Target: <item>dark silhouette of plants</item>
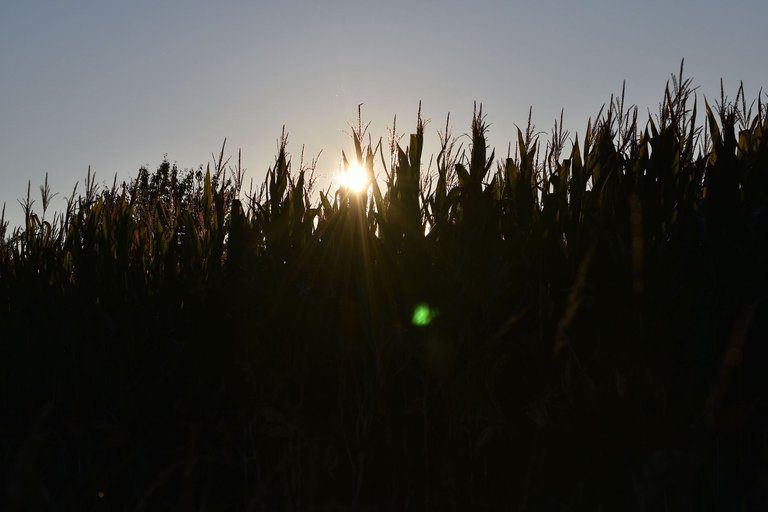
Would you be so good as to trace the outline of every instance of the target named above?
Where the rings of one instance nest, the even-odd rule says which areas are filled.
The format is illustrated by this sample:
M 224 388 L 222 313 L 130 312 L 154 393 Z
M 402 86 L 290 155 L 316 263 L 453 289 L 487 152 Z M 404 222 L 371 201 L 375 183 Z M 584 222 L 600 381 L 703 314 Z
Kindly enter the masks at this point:
M 293 167 L 283 130 L 277 155 L 262 185 L 243 190 L 244 168 L 225 159 L 225 145 L 208 167 L 182 171 L 165 159 L 153 173 L 143 167 L 130 182 L 100 187 L 90 169 L 81 194 L 75 185 L 64 212 L 48 215 L 52 194 L 46 182 L 40 189 L 40 216 L 28 189 L 22 225 L 9 232 L 4 210 L 0 220 L 0 395 L 4 411 L 0 440 L 5 508 L 124 509 L 187 508 L 242 509 L 407 509 L 618 510 L 759 508 L 768 458 L 764 449 L 768 239 L 768 124 L 762 94 L 749 106 L 740 87 L 735 99 L 702 104 L 682 68 L 665 89 L 659 112 L 641 124 L 637 108 L 625 105 L 624 92 L 610 100 L 579 137 L 564 131 L 562 115 L 549 134 L 538 133 L 530 121 L 501 161 L 485 141 L 489 126 L 480 105 L 475 110 L 466 147 L 451 135 L 449 119 L 438 134 L 440 149 L 432 173 L 423 167 L 425 126 L 419 109 L 415 132 L 405 140 L 392 129 L 389 146 L 372 140 L 361 117 L 351 134 L 353 152 L 343 154 L 344 167 L 360 166 L 372 181 L 365 192 L 313 190 L 315 161 Z

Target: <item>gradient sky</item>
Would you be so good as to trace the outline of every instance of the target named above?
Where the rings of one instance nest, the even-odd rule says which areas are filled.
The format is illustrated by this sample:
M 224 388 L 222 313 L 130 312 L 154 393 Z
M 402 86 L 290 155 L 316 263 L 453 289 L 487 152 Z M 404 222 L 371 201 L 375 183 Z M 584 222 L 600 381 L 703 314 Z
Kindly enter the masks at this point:
M 566 129 L 583 134 L 587 119 L 627 81 L 627 101 L 655 111 L 667 79 L 685 57 L 686 73 L 709 99 L 718 97 L 721 77 L 731 97 L 743 80 L 748 98 L 756 98 L 759 88 L 768 85 L 764 34 L 768 8 L 766 0 L 698 1 L 551 0 L 523 1 L 278 1 L 75 1 L 3 0 L 0 10 L 0 205 L 6 201 L 12 225 L 20 221 L 19 199 L 31 179 L 34 192 L 48 171 L 52 188 L 62 193 L 53 203 L 58 210 L 76 181 L 82 182 L 89 164 L 102 182 L 130 178 L 142 164 L 154 170 L 165 154 L 182 168 L 206 164 L 227 136 L 229 155 L 241 148 L 249 175 L 259 182 L 273 159 L 282 125 L 288 127 L 290 151 L 297 160 L 303 143 L 307 157 L 323 151 L 317 170 L 327 178 L 337 170 L 342 149 L 349 150 L 348 124 L 355 120 L 359 102 L 375 138 L 385 136 L 396 114 L 399 132 L 414 130 L 418 101 L 423 100 L 430 149 L 449 111 L 455 135 L 468 131 L 474 101 L 482 102 L 491 128 L 489 141 L 502 155 L 533 104 L 536 128 L 547 131 L 564 107 Z

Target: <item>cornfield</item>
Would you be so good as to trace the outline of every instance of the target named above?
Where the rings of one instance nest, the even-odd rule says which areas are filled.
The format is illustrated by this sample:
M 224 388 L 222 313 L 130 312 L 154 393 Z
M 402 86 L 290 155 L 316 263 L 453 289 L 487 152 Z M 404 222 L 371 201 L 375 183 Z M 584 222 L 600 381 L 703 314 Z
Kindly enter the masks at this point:
M 373 141 L 362 122 L 354 129 L 345 167 L 360 166 L 370 179 L 366 191 L 314 191 L 314 163 L 292 165 L 285 136 L 262 185 L 245 190 L 242 166 L 225 159 L 225 148 L 206 170 L 180 170 L 165 160 L 153 174 L 143 168 L 130 182 L 102 187 L 90 172 L 81 191 L 75 187 L 63 212 L 50 213 L 51 191 L 46 183 L 23 201 L 24 225 L 13 229 L 0 220 L 0 404 L 0 469 L 6 510 L 381 510 L 753 510 L 766 506 L 768 451 L 766 394 L 768 290 L 768 117 L 761 97 L 749 105 L 741 88 L 735 99 L 702 104 L 681 70 L 668 86 L 658 112 L 642 124 L 636 107 L 625 107 L 623 94 L 613 97 L 574 141 L 558 122 L 549 135 L 537 133 L 529 121 L 504 159 L 487 147 L 488 126 L 481 107 L 475 110 L 469 140 L 453 137 L 446 121 L 434 167 L 423 166 L 425 127 L 420 115 L 407 143 Z

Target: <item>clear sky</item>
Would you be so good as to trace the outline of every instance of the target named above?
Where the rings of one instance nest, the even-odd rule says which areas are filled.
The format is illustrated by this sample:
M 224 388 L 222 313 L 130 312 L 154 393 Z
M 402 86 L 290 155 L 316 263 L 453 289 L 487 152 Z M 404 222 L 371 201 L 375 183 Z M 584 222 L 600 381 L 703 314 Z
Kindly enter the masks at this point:
M 359 102 L 374 137 L 385 136 L 395 114 L 400 132 L 414 129 L 418 102 L 422 100 L 428 140 L 434 143 L 449 111 L 455 134 L 467 132 L 474 101 L 482 102 L 491 124 L 490 142 L 503 154 L 518 125 L 525 125 L 530 104 L 537 127 L 547 131 L 564 107 L 566 128 L 583 133 L 586 120 L 627 81 L 627 101 L 656 110 L 666 80 L 685 57 L 686 73 L 709 99 L 719 96 L 720 77 L 732 97 L 742 79 L 749 99 L 768 83 L 765 49 L 766 0 L 650 0 L 631 2 L 623 0 L 356 1 L 134 0 L 3 0 L 0 6 L 0 204 L 7 202 L 12 223 L 18 223 L 20 208 L 16 202 L 31 179 L 34 191 L 48 171 L 52 188 L 60 193 L 53 206 L 62 209 L 63 199 L 91 165 L 99 181 L 130 178 L 142 164 L 154 170 L 165 154 L 182 168 L 205 164 L 227 136 L 229 155 L 242 148 L 244 165 L 259 182 L 276 154 L 276 140 L 286 124 L 290 151 L 297 159 L 303 143 L 310 157 L 323 150 L 318 170 L 327 177 L 337 170 L 341 149 L 349 149 L 348 124 L 355 119 Z

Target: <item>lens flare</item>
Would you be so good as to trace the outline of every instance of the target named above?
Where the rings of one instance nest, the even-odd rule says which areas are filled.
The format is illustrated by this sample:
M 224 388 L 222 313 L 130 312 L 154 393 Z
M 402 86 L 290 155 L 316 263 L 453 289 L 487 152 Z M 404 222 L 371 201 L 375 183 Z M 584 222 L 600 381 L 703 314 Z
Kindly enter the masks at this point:
M 425 303 L 421 303 L 416 305 L 413 312 L 412 319 L 412 324 L 416 326 L 423 327 L 429 325 L 436 316 L 436 311 L 429 306 L 429 305 Z

